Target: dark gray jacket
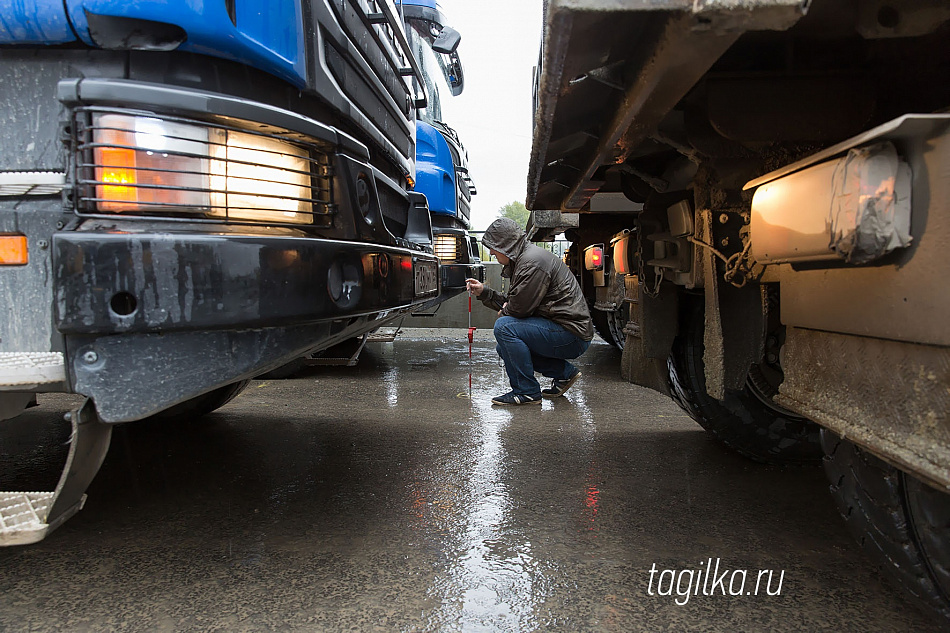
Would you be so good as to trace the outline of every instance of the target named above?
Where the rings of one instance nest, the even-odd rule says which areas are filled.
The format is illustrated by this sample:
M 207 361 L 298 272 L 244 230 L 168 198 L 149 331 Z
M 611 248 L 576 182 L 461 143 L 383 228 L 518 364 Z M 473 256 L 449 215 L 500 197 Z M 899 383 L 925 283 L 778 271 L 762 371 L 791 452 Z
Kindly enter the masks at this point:
M 511 280 L 507 296 L 487 287 L 478 298 L 487 306 L 501 311 L 502 315 L 523 318 L 534 316 L 544 317 L 560 325 L 573 334 L 589 342 L 593 337 L 594 331 L 587 303 L 574 276 L 563 262 L 552 253 L 529 243 L 524 232 L 515 221 L 507 218 L 500 218 L 491 224 L 483 237 L 482 242 L 485 246 L 505 255 L 511 261 L 503 269 L 502 276 Z

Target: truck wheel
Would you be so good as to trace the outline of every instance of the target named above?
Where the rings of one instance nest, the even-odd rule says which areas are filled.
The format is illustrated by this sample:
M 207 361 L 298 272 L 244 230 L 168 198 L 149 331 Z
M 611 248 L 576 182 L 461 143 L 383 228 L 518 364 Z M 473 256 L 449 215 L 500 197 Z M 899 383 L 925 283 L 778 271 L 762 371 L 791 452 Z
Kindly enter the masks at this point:
M 165 421 L 185 419 L 196 419 L 212 412 L 223 406 L 232 400 L 248 386 L 251 380 L 243 380 L 219 388 L 178 404 L 148 418 L 152 421 Z
M 622 351 L 624 346 L 625 336 L 623 330 L 627 320 L 622 315 L 622 309 L 618 309 L 613 311 L 605 311 L 591 308 L 590 312 L 595 329 L 600 337 L 605 341 Z
M 778 406 L 771 399 L 777 391 L 768 389 L 766 377 L 772 375 L 777 369 L 757 365 L 753 366 L 743 390 L 727 390 L 725 399 L 721 401 L 710 396 L 706 390 L 703 355 L 704 318 L 702 309 L 694 310 L 683 332 L 675 340 L 668 362 L 671 394 L 675 402 L 691 417 L 718 440 L 743 455 L 754 460 L 769 463 L 795 463 L 815 461 L 821 458 L 819 425 Z
M 945 618 L 950 618 L 950 495 L 937 490 L 827 430 L 821 429 L 821 442 L 825 453 L 824 468 L 840 512 L 851 532 L 879 569 L 883 569 L 921 603 L 936 611 Z

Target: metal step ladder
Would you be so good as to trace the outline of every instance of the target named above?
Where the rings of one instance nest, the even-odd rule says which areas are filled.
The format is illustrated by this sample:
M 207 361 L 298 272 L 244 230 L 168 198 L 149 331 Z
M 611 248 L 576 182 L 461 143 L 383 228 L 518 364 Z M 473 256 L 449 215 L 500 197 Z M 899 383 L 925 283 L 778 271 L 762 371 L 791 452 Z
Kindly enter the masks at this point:
M 23 545 L 40 541 L 65 521 L 81 509 L 86 499 L 85 492 L 101 466 L 110 445 L 112 426 L 101 422 L 96 414 L 92 401 L 87 399 L 81 407 L 67 414 L 72 426 L 69 452 L 64 469 L 55 490 L 50 492 L 0 491 L 0 546 Z
M 65 363 L 63 354 L 59 352 L 0 352 L 0 387 L 7 390 L 14 389 L 26 391 L 42 385 L 61 383 L 65 382 Z

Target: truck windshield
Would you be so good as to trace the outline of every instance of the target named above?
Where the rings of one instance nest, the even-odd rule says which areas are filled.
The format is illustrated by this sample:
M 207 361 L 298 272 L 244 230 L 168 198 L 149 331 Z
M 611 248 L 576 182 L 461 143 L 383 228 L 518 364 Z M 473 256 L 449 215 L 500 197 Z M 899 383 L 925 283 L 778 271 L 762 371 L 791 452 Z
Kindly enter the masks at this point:
M 440 27 L 429 21 L 413 19 L 407 21 L 409 26 L 407 35 L 414 55 L 422 71 L 428 95 L 428 104 L 426 108 L 418 110 L 418 119 L 430 124 L 445 121 L 447 116 L 451 121 L 451 116 L 448 112 L 452 109 L 451 102 L 453 94 L 451 88 L 450 69 L 444 55 L 435 52 L 431 45 L 439 33 Z

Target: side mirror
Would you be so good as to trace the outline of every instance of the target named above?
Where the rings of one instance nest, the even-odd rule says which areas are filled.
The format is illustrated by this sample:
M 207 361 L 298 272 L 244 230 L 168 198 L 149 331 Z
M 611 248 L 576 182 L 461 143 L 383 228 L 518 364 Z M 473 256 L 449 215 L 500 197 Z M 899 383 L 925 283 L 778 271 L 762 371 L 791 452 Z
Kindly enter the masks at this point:
M 433 43 L 432 47 L 435 52 L 445 54 L 453 54 L 457 49 L 461 40 L 461 35 L 455 29 L 445 26 L 442 30 L 438 37 Z
M 457 53 L 451 53 L 449 56 L 449 63 L 447 67 L 449 83 L 453 96 L 457 96 L 461 94 L 464 88 L 464 75 L 461 62 Z

